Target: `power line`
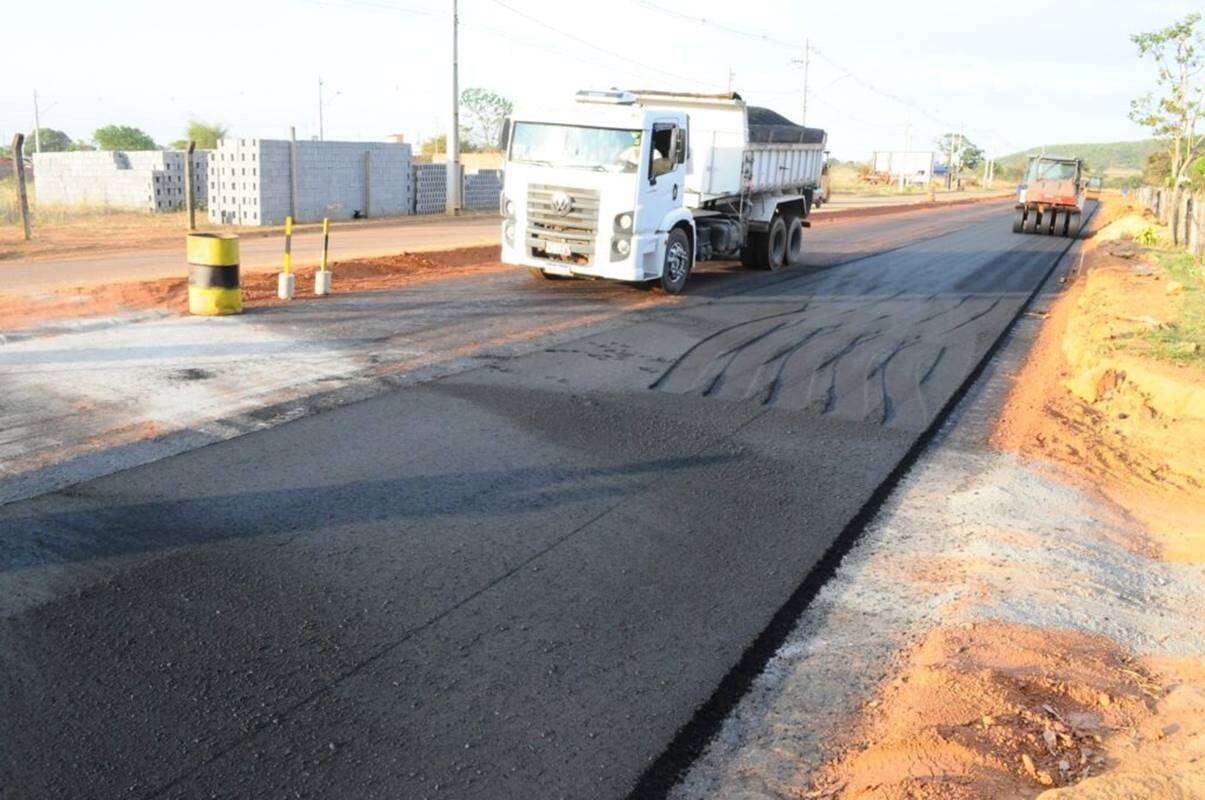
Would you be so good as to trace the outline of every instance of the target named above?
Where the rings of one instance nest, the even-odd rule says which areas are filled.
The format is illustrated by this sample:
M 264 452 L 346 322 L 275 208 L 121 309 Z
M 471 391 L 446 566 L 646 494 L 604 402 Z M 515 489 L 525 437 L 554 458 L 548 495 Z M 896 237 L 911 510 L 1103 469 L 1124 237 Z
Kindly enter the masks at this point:
M 499 0 L 490 0 L 497 6 L 568 39 L 575 41 L 585 46 L 610 56 L 636 65 L 648 70 L 661 73 L 689 83 L 719 88 L 719 85 L 692 77 L 677 74 L 656 66 L 650 65 L 630 58 L 620 53 L 604 48 L 578 36 L 555 27 L 539 18 L 517 9 Z

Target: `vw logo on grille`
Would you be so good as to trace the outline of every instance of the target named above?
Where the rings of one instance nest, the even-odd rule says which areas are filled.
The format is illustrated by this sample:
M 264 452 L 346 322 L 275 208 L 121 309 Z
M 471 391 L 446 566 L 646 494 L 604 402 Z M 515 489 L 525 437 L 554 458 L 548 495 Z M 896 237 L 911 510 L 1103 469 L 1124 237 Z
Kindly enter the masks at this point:
M 563 191 L 559 191 L 552 195 L 551 201 L 552 209 L 557 215 L 566 216 L 573 210 L 573 198 L 567 193 Z

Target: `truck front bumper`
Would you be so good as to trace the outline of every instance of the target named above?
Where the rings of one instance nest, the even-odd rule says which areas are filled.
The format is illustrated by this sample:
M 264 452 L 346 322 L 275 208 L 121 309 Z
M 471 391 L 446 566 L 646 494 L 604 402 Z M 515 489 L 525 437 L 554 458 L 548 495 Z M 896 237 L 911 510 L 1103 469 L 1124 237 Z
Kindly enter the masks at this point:
M 554 258 L 537 257 L 524 244 L 521 228 L 516 225 L 509 237 L 504 221 L 501 252 L 503 263 L 530 268 L 537 268 L 554 275 L 595 278 L 629 282 L 640 282 L 659 278 L 664 258 L 665 233 L 630 236 L 630 250 L 624 258 L 612 260 L 612 237 L 599 237 L 589 263 L 574 263 Z

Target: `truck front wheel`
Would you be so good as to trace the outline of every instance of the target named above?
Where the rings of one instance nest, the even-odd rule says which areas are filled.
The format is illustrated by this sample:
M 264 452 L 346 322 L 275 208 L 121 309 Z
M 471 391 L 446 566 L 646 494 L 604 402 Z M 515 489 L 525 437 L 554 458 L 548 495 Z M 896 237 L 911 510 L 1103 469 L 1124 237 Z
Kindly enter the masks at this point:
M 665 257 L 660 281 L 661 289 L 670 294 L 679 294 L 684 290 L 690 273 L 692 259 L 690 237 L 680 228 L 674 228 L 669 233 L 666 245 Z

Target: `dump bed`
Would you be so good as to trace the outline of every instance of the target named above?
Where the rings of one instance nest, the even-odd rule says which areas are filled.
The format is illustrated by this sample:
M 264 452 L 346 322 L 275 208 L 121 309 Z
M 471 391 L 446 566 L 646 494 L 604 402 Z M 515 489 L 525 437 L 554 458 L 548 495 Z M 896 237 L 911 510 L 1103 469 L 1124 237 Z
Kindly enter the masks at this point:
M 633 93 L 642 105 L 686 110 L 690 119 L 689 157 L 692 165 L 686 180 L 687 205 L 699 207 L 719 199 L 741 196 L 742 177 L 747 167 L 751 194 L 786 192 L 819 187 L 827 138 L 824 130 L 796 125 L 772 110 L 749 106 L 736 93 L 713 95 L 638 91 Z

